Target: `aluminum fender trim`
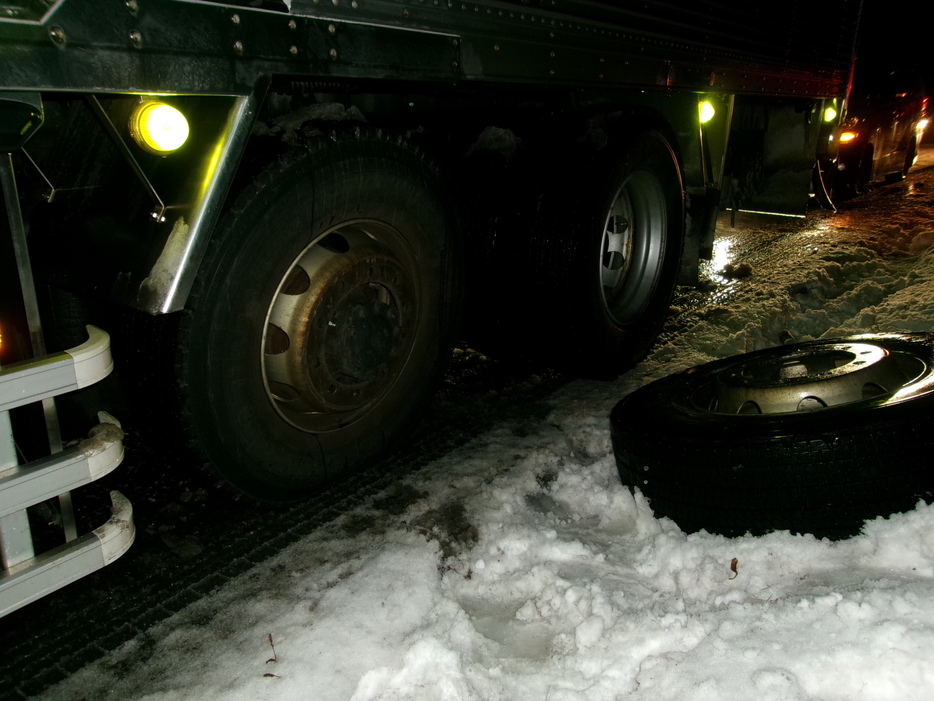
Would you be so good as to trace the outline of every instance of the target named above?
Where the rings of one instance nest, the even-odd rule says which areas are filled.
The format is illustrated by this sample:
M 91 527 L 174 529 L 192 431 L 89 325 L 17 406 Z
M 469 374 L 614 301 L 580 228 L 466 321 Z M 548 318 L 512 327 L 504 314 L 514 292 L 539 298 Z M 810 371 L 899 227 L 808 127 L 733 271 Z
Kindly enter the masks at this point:
M 245 148 L 261 101 L 265 93 L 265 88 L 256 90 L 249 96 L 237 97 L 229 110 L 226 123 L 214 146 L 213 156 L 205 172 L 203 190 L 195 200 L 187 218 L 182 217 L 176 220 L 163 249 L 149 272 L 139 285 L 135 299 L 125 300 L 138 309 L 153 314 L 169 313 L 183 309 L 221 210 Z

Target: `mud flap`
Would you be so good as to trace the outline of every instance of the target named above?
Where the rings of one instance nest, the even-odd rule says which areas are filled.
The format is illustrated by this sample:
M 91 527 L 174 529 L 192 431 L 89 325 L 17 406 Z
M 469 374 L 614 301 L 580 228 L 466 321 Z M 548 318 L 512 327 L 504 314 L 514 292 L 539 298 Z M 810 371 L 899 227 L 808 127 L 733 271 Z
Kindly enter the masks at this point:
M 805 216 L 821 134 L 820 102 L 812 100 L 780 100 L 738 95 L 735 102 L 725 174 L 723 207 L 734 212 L 739 210 L 791 216 Z

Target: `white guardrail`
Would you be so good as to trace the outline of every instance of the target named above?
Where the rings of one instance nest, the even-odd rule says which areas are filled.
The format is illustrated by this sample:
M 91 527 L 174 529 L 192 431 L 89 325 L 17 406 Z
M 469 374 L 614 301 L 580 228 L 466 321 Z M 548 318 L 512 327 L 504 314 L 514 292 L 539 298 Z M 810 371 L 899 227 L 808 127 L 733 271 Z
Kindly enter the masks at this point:
M 13 409 L 85 387 L 104 379 L 113 369 L 109 334 L 95 327 L 88 326 L 89 341 L 67 351 L 0 367 L 0 555 L 3 567 L 0 577 L 0 617 L 109 564 L 126 552 L 136 538 L 131 503 L 118 492 L 111 492 L 112 517 L 102 526 L 40 554 L 35 554 L 27 509 L 99 479 L 116 468 L 123 460 L 123 432 L 116 420 L 103 412 L 99 414 L 100 423 L 78 445 L 25 464 L 19 464 L 9 413 Z

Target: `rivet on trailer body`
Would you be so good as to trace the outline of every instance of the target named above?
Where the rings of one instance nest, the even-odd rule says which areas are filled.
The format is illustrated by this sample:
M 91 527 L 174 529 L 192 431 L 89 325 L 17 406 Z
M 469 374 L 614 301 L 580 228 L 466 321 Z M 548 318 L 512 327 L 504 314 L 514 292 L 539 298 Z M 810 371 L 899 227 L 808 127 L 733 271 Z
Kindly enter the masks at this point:
M 138 14 L 139 8 L 137 0 L 127 0 L 126 6 L 131 15 L 135 16 Z
M 337 50 L 332 48 L 329 52 L 329 54 L 330 58 L 335 59 L 339 56 Z
M 329 34 L 334 35 L 336 34 L 337 30 L 336 26 L 333 24 L 329 24 L 328 29 Z
M 297 25 L 296 21 L 294 19 L 290 20 L 289 19 L 288 28 L 291 30 L 295 30 L 297 29 Z
M 295 55 L 299 54 L 298 53 L 298 47 L 294 45 L 291 45 L 289 49 L 290 54 Z
M 141 32 L 137 30 L 134 30 L 130 32 L 129 38 L 132 44 L 136 49 L 141 48 L 142 43 L 143 39 Z
M 240 18 L 239 14 L 234 13 L 231 17 L 231 19 L 232 23 L 236 25 L 240 23 Z
M 60 27 L 56 27 L 50 28 L 49 32 L 49 36 L 51 40 L 58 44 L 65 44 L 66 36 L 64 30 Z
M 243 43 L 239 40 L 234 42 L 233 47 L 234 51 L 238 54 L 242 54 L 244 49 Z

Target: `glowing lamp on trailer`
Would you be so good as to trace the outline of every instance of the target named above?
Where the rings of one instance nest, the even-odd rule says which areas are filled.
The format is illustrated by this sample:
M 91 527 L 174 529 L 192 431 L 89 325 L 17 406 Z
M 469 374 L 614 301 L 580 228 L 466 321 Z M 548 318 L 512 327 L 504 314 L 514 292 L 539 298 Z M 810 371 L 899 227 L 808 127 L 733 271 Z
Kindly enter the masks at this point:
M 839 136 L 839 143 L 846 143 L 852 141 L 858 137 L 858 133 L 854 131 L 842 131 Z
M 135 142 L 144 150 L 155 155 L 166 156 L 179 149 L 186 141 L 189 135 L 189 124 L 183 113 L 174 107 L 160 101 L 146 100 L 136 107 L 131 115 L 129 125 L 130 133 Z
M 835 107 L 829 105 L 824 111 L 824 122 L 832 122 L 838 117 L 838 113 Z
M 707 100 L 701 102 L 698 106 L 699 120 L 702 125 L 712 120 L 716 113 L 714 106 Z

